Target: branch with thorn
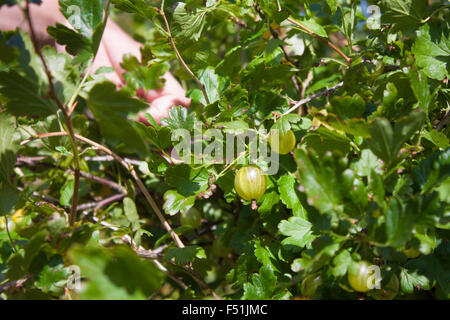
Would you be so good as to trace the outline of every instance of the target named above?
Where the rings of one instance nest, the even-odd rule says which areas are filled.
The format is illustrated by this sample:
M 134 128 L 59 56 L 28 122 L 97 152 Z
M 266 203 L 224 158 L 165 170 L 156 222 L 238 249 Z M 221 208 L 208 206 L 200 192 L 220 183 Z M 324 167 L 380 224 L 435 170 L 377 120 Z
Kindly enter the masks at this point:
M 160 9 L 156 8 L 155 9 L 160 15 L 162 18 L 166 27 L 167 36 L 169 37 L 169 41 L 171 46 L 175 53 L 177 58 L 183 67 L 197 83 L 200 87 L 206 102 L 209 106 L 210 102 L 205 87 L 201 81 L 199 79 L 192 71 L 186 63 L 179 52 L 176 46 L 175 41 L 172 35 L 170 27 L 166 16 L 164 12 L 164 1 L 162 1 L 161 7 Z
M 70 225 L 73 226 L 75 222 L 77 213 L 78 198 L 80 175 L 80 167 L 78 147 L 71 118 L 71 109 L 66 109 L 56 93 L 53 83 L 53 77 L 38 43 L 32 20 L 30 13 L 30 0 L 26 0 L 23 10 L 26 19 L 29 27 L 31 40 L 34 48 L 42 63 L 48 81 L 50 97 L 54 100 L 59 110 L 61 110 L 65 120 L 72 148 L 74 163 L 74 185 L 71 209 L 69 221 Z
M 295 105 L 280 116 L 281 117 L 282 117 L 292 112 L 301 106 L 307 103 L 320 96 L 333 94 L 332 93 L 339 88 L 343 87 L 344 83 L 345 82 L 341 82 L 336 85 L 326 90 L 317 93 L 313 95 L 301 100 L 297 102 L 290 102 L 294 104 Z

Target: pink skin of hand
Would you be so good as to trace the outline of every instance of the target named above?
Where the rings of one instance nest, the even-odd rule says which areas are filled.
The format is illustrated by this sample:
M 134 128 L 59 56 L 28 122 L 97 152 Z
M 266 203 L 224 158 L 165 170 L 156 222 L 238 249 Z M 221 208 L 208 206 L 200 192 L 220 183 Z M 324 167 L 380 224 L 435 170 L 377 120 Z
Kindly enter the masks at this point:
M 131 54 L 137 57 L 141 57 L 140 50 L 141 44 L 134 40 L 115 23 L 110 20 L 108 20 L 98 52 L 93 65 L 93 72 L 102 67 L 112 67 L 115 71 L 104 75 L 111 81 L 120 87 L 124 84 L 123 75 L 124 71 L 120 65 L 124 54 Z M 146 111 L 159 123 L 161 119 L 168 116 L 169 109 L 174 105 L 179 105 L 188 106 L 191 100 L 185 96 L 185 91 L 171 73 L 168 72 L 162 77 L 166 80 L 164 86 L 158 90 L 152 90 L 146 91 L 142 89 L 138 90 L 137 95 L 142 98 L 150 102 L 150 106 Z M 46 31 L 48 25 L 54 25 L 58 22 L 70 27 L 64 16 L 59 12 L 58 0 L 43 0 L 41 5 L 31 4 L 30 11 L 37 37 L 42 42 L 47 43 L 51 41 Z M 0 30 L 14 30 L 18 28 L 28 32 L 28 25 L 20 9 L 16 6 L 12 7 L 2 6 L 0 10 Z M 139 120 L 147 125 L 148 123 L 144 113 L 139 113 Z M 64 51 L 64 47 L 56 45 L 57 51 Z

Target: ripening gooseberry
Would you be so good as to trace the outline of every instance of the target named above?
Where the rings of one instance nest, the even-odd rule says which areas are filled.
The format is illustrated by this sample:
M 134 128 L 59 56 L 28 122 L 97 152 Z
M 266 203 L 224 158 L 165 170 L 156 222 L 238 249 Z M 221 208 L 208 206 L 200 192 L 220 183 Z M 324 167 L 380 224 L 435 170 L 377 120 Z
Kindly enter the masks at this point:
M 295 147 L 296 143 L 296 139 L 295 136 L 291 130 L 288 130 L 283 136 L 280 131 L 279 133 L 278 146 L 277 146 L 275 138 L 277 137 L 270 135 L 270 139 L 269 141 L 271 146 L 274 151 L 282 155 L 287 154 L 292 151 Z
M 266 177 L 263 172 L 258 166 L 254 165 L 248 165 L 238 170 L 235 177 L 234 184 L 235 189 L 238 194 L 242 199 L 247 200 L 256 200 L 260 198 L 264 193 L 266 189 Z

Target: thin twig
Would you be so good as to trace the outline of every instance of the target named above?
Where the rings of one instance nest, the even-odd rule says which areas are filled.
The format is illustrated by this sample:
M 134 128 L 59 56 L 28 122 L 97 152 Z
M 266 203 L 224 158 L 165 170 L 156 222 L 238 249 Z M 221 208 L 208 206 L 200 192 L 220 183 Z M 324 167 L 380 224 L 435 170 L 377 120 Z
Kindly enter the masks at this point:
M 109 204 L 114 202 L 119 201 L 124 198 L 127 194 L 120 193 L 104 199 L 98 201 L 87 203 L 82 204 L 77 206 L 77 210 L 80 211 L 87 211 L 91 209 L 97 210 Z M 58 199 L 44 195 L 40 194 L 37 192 L 33 192 L 30 194 L 34 197 L 39 198 L 47 202 L 56 205 L 54 206 L 59 206 L 60 204 Z M 24 189 L 20 187 L 16 187 L 19 192 L 23 192 L 25 190 Z M 63 206 L 64 210 L 70 209 L 70 208 Z
M 88 157 L 84 157 L 85 162 L 86 161 L 101 162 L 112 162 L 116 160 L 111 156 L 98 156 L 92 157 L 86 156 Z M 123 158 L 125 162 L 129 163 L 133 165 L 137 165 L 138 166 L 144 163 L 145 163 L 145 161 L 137 160 L 135 159 Z
M 291 78 L 294 88 L 296 91 L 299 96 L 301 94 L 301 90 L 299 84 L 295 75 L 294 74 Z M 293 65 L 294 65 L 293 61 L 291 59 L 283 46 L 280 43 L 279 47 L 282 51 L 284 55 L 286 60 Z M 276 39 L 280 38 L 278 36 L 278 35 L 275 30 L 272 29 L 270 25 L 269 24 L 269 28 L 273 37 Z
M 248 29 L 249 28 L 247 24 L 243 21 L 236 17 L 237 16 L 232 15 L 230 18 L 233 22 L 244 28 Z
M 157 249 L 153 251 L 150 249 L 146 249 L 141 246 L 136 248 L 130 236 L 126 235 L 121 237 L 124 242 L 128 243 L 139 256 L 146 258 L 152 256 L 152 260 L 155 265 L 170 278 L 180 286 L 183 290 L 187 290 L 189 288 L 182 280 L 178 278 L 169 271 L 158 259 L 159 252 L 156 251 Z M 99 221 L 101 220 L 96 217 L 91 218 L 96 222 L 114 231 L 118 231 L 118 228 L 104 221 Z M 144 256 L 144 252 L 146 252 L 147 256 Z
M 436 127 L 436 131 L 441 131 L 446 125 L 450 123 L 450 111 L 447 111 L 445 115 L 440 121 L 437 125 Z
M 127 193 L 126 188 L 113 181 L 100 177 L 94 175 L 88 172 L 80 171 L 80 176 L 93 181 L 104 185 L 108 187 L 113 190 L 117 191 L 121 193 Z M 48 163 L 42 163 L 41 161 L 46 159 L 46 157 L 32 157 L 18 156 L 16 163 L 16 167 L 24 164 L 30 166 L 45 166 L 43 167 L 53 168 L 61 170 L 65 170 L 67 169 L 62 167 L 55 165 Z M 74 170 L 70 168 L 72 174 Z
M 33 192 L 30 194 L 34 197 L 39 198 L 47 202 L 57 205 L 59 205 L 59 200 L 55 198 L 48 196 L 39 194 L 38 192 Z M 23 188 L 19 187 L 17 187 L 17 189 L 19 192 L 23 192 L 24 190 Z
M 335 45 L 325 38 L 315 33 L 311 30 L 297 21 L 289 17 L 290 18 L 287 18 L 288 21 L 294 24 L 311 35 L 315 37 L 326 44 L 335 51 L 342 57 L 343 57 L 346 62 L 350 64 L 351 60 L 352 59 L 347 56 L 338 48 Z
M 79 205 L 77 209 L 79 211 L 86 211 L 92 209 L 95 211 L 99 210 L 99 209 L 117 201 L 119 201 L 124 198 L 127 194 L 125 193 L 119 193 L 121 194 L 116 194 L 110 197 L 100 200 L 102 201 L 97 201 L 83 204 Z
M 98 149 L 111 156 L 125 168 L 127 169 L 136 182 L 139 188 L 154 211 L 165 228 L 167 230 L 178 247 L 182 248 L 185 247 L 183 243 L 179 237 L 176 233 L 171 227 L 163 215 L 142 181 L 137 174 L 133 166 L 125 161 L 119 156 L 106 147 L 95 142 L 89 139 L 82 136 L 76 135 L 77 139 L 97 148 Z
M 345 83 L 341 82 L 336 85 L 328 89 L 315 94 L 311 96 L 296 102 L 294 106 L 280 116 L 280 117 L 285 116 L 285 115 L 290 113 L 295 110 L 302 105 L 307 103 L 316 98 L 323 95 L 330 94 L 337 89 L 343 86 L 343 84 Z
M 202 290 L 206 293 L 211 293 L 214 298 L 218 300 L 222 300 L 222 297 L 217 294 L 213 289 L 209 287 L 207 283 L 202 280 L 191 266 L 181 266 L 177 264 L 173 261 L 169 260 L 170 261 L 168 262 L 177 267 L 180 267 L 198 283 Z
M 53 77 L 39 46 L 30 13 L 30 4 L 28 0 L 25 3 L 24 14 L 29 25 L 30 35 L 34 48 L 42 63 L 49 85 L 49 92 L 51 97 L 56 103 L 63 114 L 67 127 L 73 152 L 74 162 L 74 189 L 70 217 L 69 221 L 71 226 L 73 226 L 76 219 L 78 200 L 78 196 L 80 176 L 80 169 L 78 147 L 75 136 L 73 125 L 70 116 L 57 95 L 53 83 Z
M 307 87 L 308 87 L 311 82 L 313 78 L 313 73 L 310 69 L 305 80 L 302 84 L 301 97 L 301 99 L 304 99 L 306 92 Z
M 205 100 L 208 105 L 210 104 L 210 100 L 209 99 L 204 85 L 192 71 L 186 63 L 179 52 L 177 48 L 173 37 L 171 33 L 170 27 L 168 21 L 164 12 L 164 1 L 162 1 L 161 8 L 162 9 L 155 8 L 159 13 L 163 19 L 165 24 L 167 33 L 169 37 L 169 41 L 171 46 L 175 53 L 179 61 L 184 68 L 198 84 L 199 85 L 204 96 Z
M 75 135 L 75 138 L 102 151 L 112 157 L 129 171 L 152 208 L 155 212 L 163 225 L 179 248 L 184 248 L 185 246 L 181 240 L 164 217 L 141 180 L 138 176 L 132 165 L 124 161 L 122 158 L 106 147 L 95 142 L 85 137 L 79 135 Z M 185 266 L 184 270 L 201 286 L 203 290 L 211 292 L 214 298 L 219 299 L 222 298 L 213 291 L 196 273 L 191 267 Z M 35 136 L 24 141 L 29 142 L 38 139 L 45 138 L 51 136 L 67 136 L 68 132 L 53 132 Z M 130 244 L 132 243 L 130 238 Z
M 0 286 L 0 293 L 1 293 L 11 288 L 18 288 L 22 286 L 25 282 L 29 280 L 32 276 L 28 274 L 29 275 L 26 275 L 21 279 L 13 281 L 8 282 Z
M 156 253 L 152 251 L 140 249 L 136 249 L 135 251 L 137 255 L 143 258 L 150 259 L 156 259 L 161 257 L 163 256 L 159 253 Z
M 122 158 L 106 147 L 91 140 L 85 137 L 75 134 L 75 138 L 85 143 L 90 145 L 112 157 L 126 169 L 131 175 L 144 195 L 147 201 L 155 212 L 159 219 L 174 241 L 179 248 L 185 247 L 183 243 L 179 237 L 176 233 L 171 227 L 163 215 L 142 181 L 137 174 L 133 166 L 122 159 Z M 52 132 L 39 135 L 32 137 L 22 142 L 21 145 L 37 139 L 45 138 L 51 136 L 68 136 L 67 132 Z
M 126 194 L 127 192 L 126 188 L 113 181 L 107 180 L 109 179 L 102 178 L 86 172 L 80 171 L 80 173 L 81 177 L 85 178 L 104 185 L 108 187 L 121 193 L 122 193 Z
M 296 90 L 297 94 L 300 94 L 300 88 L 297 79 L 295 75 L 294 74 L 291 78 L 295 91 Z M 264 13 L 256 2 L 254 5 L 255 10 L 258 14 L 262 20 L 266 20 L 266 17 Z M 295 65 L 292 60 L 291 60 L 284 47 L 280 44 L 279 47 L 282 51 L 284 55 L 286 60 L 293 65 Z M 269 23 L 266 24 L 268 24 L 268 28 L 271 34 L 274 39 L 279 39 L 279 36 L 275 30 L 273 30 L 273 29 Z
M 27 139 L 22 141 L 20 144 L 22 146 L 28 144 L 28 143 L 37 139 L 41 139 L 45 138 L 54 137 L 66 136 L 68 134 L 63 134 L 63 132 L 52 132 L 48 133 L 45 133 L 31 136 L 31 137 Z
M 18 155 L 17 158 L 15 166 L 28 165 L 32 166 L 36 164 L 34 163 L 47 159 L 47 157 L 43 156 L 33 156 L 35 157 L 28 156 L 24 156 Z
M 168 272 L 167 271 L 166 275 L 179 285 L 183 290 L 187 290 L 189 287 L 180 279 Z

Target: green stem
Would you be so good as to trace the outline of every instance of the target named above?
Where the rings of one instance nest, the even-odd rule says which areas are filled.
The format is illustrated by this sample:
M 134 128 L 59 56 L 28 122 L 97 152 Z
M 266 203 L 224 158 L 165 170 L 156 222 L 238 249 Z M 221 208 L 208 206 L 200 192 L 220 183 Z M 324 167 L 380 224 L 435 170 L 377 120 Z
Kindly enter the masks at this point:
M 243 153 L 235 159 L 227 166 L 216 176 L 216 180 L 218 179 L 225 174 L 226 171 L 236 163 L 239 159 L 247 154 L 247 151 L 246 151 Z
M 15 245 L 10 233 L 9 229 L 7 216 L 4 217 L 5 223 L 5 227 L 8 235 L 9 241 L 10 239 L 11 246 L 15 254 L 17 251 Z
M 73 112 L 73 106 L 77 97 L 78 97 L 80 93 L 82 88 L 87 80 L 92 70 L 93 65 L 93 61 L 91 60 L 86 70 L 86 72 L 82 80 L 79 84 L 76 90 L 69 101 L 67 105 L 67 108 L 71 115 Z
M 161 16 L 165 24 L 168 37 L 169 37 L 169 41 L 171 46 L 175 53 L 178 60 L 183 67 L 197 83 L 200 87 L 202 92 L 205 99 L 206 104 L 209 105 L 210 101 L 204 85 L 192 71 L 186 63 L 182 57 L 176 46 L 175 41 L 171 33 L 170 27 L 168 21 L 164 12 L 164 5 L 165 1 L 163 0 L 161 5 L 161 9 L 159 9 L 159 13 Z

